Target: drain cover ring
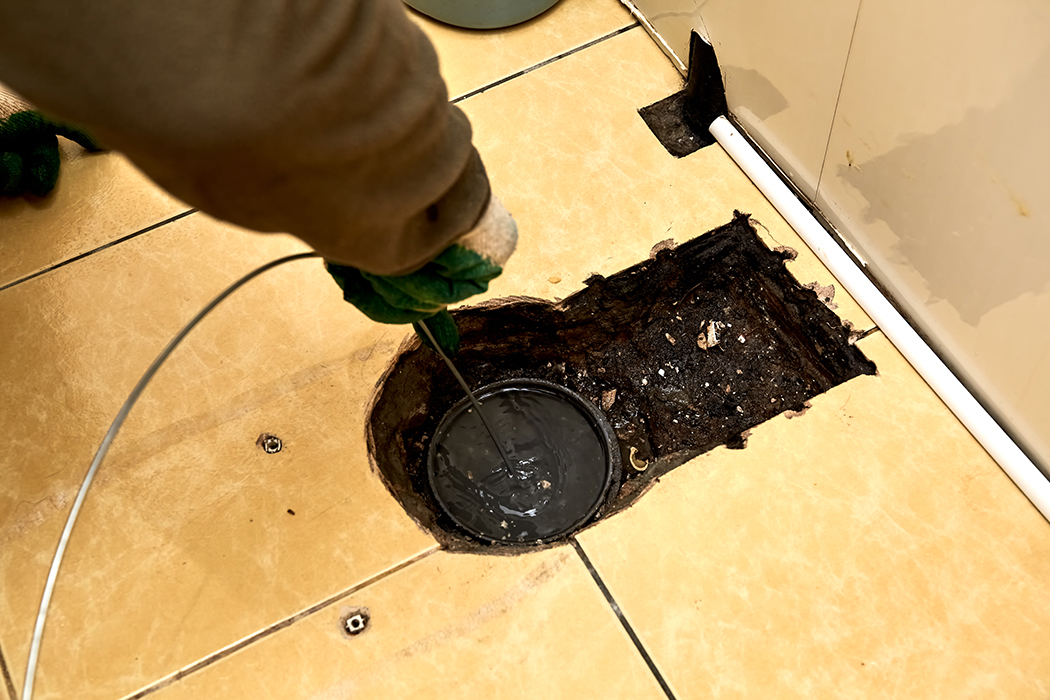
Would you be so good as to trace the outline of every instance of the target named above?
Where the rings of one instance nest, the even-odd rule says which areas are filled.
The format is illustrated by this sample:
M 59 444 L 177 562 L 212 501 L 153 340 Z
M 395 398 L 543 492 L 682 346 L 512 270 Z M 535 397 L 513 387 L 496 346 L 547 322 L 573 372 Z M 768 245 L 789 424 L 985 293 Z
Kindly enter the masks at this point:
M 617 437 L 604 415 L 589 401 L 564 387 L 543 380 L 519 379 L 489 384 L 474 393 L 511 461 L 507 465 L 466 397 L 446 414 L 432 438 L 428 454 L 428 472 L 432 491 L 443 510 L 464 530 L 488 542 L 511 544 L 539 544 L 567 535 L 587 523 L 608 498 L 611 485 L 619 483 L 621 467 Z

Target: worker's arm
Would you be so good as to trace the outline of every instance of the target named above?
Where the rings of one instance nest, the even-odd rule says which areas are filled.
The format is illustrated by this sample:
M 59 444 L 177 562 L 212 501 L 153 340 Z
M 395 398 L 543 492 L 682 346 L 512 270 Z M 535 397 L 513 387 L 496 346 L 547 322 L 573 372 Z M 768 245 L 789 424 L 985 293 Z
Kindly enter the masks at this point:
M 167 191 L 213 216 L 259 231 L 286 231 L 301 238 L 333 262 L 377 275 L 400 275 L 418 270 L 477 224 L 490 204 L 490 190 L 482 163 L 471 143 L 471 127 L 461 111 L 449 104 L 432 45 L 407 18 L 399 0 L 186 0 L 171 2 L 141 0 L 35 0 L 31 3 L 0 3 L 0 79 L 43 110 L 84 128 L 105 146 L 120 151 Z

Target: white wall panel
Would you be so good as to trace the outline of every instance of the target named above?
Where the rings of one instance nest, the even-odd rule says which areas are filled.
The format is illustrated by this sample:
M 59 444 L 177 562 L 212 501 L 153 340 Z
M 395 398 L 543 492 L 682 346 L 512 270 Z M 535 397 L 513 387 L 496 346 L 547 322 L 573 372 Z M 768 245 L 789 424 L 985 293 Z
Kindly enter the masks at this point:
M 860 15 L 816 202 L 868 261 L 873 270 L 964 378 L 1046 466 L 1050 463 L 1050 162 L 1050 3 L 1023 0 L 1001 0 L 993 6 L 935 0 L 865 0 Z
M 748 131 L 810 198 L 814 197 L 860 0 L 812 0 L 789 2 L 782 0 L 634 0 L 636 5 L 671 49 L 687 62 L 689 33 L 694 28 L 712 41 L 725 78 L 728 106 Z

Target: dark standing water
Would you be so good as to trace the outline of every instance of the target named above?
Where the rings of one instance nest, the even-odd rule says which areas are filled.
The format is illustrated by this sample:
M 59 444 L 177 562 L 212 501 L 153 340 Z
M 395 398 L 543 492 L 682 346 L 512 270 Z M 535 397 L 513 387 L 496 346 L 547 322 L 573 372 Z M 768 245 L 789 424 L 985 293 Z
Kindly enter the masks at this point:
M 555 537 L 573 529 L 591 516 L 600 504 L 610 481 L 609 455 L 590 418 L 568 398 L 534 387 L 503 387 L 477 393 L 479 402 L 506 455 L 505 462 L 474 408 L 465 400 L 452 409 L 439 427 L 431 447 L 430 478 L 436 497 L 451 517 L 462 527 L 476 535 L 494 541 L 534 542 Z

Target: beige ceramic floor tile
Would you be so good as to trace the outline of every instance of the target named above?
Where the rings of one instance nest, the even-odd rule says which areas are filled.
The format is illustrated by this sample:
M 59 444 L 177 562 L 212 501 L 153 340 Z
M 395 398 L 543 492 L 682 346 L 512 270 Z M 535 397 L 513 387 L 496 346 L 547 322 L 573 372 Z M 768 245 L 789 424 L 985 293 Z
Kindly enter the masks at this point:
M 591 273 L 611 274 L 648 257 L 652 245 L 669 238 L 682 242 L 730 221 L 736 209 L 754 215 L 761 235 L 770 247 L 789 246 L 800 254 L 788 267 L 801 283 L 841 286 L 722 149 L 716 144 L 682 159 L 674 159 L 657 141 L 636 111 L 681 89 L 681 77 L 641 28 L 636 28 L 461 103 L 474 125 L 476 143 L 484 158 L 496 191 L 519 222 L 520 248 L 493 287 L 493 295 L 522 294 L 544 298 L 564 297 L 579 289 Z M 841 289 L 836 297 L 838 315 L 862 329 L 874 325 L 857 304 Z M 514 128 L 508 128 L 508 115 L 513 115 Z
M 476 30 L 459 28 L 439 22 L 411 9 L 409 14 L 435 44 L 441 64 L 441 70 L 453 99 L 542 62 L 552 57 L 578 47 L 616 30 L 634 24 L 635 20 L 618 0 L 562 0 L 549 11 L 529 22 L 498 30 Z
M 1050 606 L 1050 527 L 880 333 L 861 341 L 862 350 L 879 366 L 879 377 L 858 377 L 812 400 L 813 407 L 801 418 L 778 417 L 755 429 L 744 451 L 719 449 L 675 470 L 633 508 L 581 534 L 580 541 L 680 698 L 1045 698 L 1050 691 Z
M 62 163 L 58 183 L 52 192 L 45 198 L 0 197 L 0 287 L 31 274 L 189 210 L 188 206 L 162 191 L 136 169 L 121 155 L 114 153 L 90 154 L 68 140 L 62 139 Z
M 510 699 L 646 698 L 659 699 L 665 697 L 575 553 L 568 547 L 513 558 L 435 554 L 264 640 L 153 695 L 159 700 L 214 698 L 262 700 L 268 698 L 365 699 L 496 698 Z M 371 616 L 366 632 L 352 638 L 341 633 L 341 615 L 363 606 Z
M 406 332 L 404 328 L 375 325 L 348 306 L 317 260 L 291 263 L 252 282 L 217 309 L 172 356 L 134 410 L 87 498 L 56 592 L 41 663 L 39 697 L 113 698 L 132 690 L 432 547 L 434 542 L 414 525 L 369 468 L 362 419 L 374 385 Z M 178 328 L 229 282 L 263 262 L 304 247 L 289 237 L 249 234 L 196 215 L 1 292 L 0 416 L 8 441 L 0 466 L 0 616 L 3 649 L 21 687 L 29 637 L 45 574 L 73 495 L 106 428 L 139 375 Z M 284 451 L 268 456 L 254 443 L 263 431 L 283 438 Z

